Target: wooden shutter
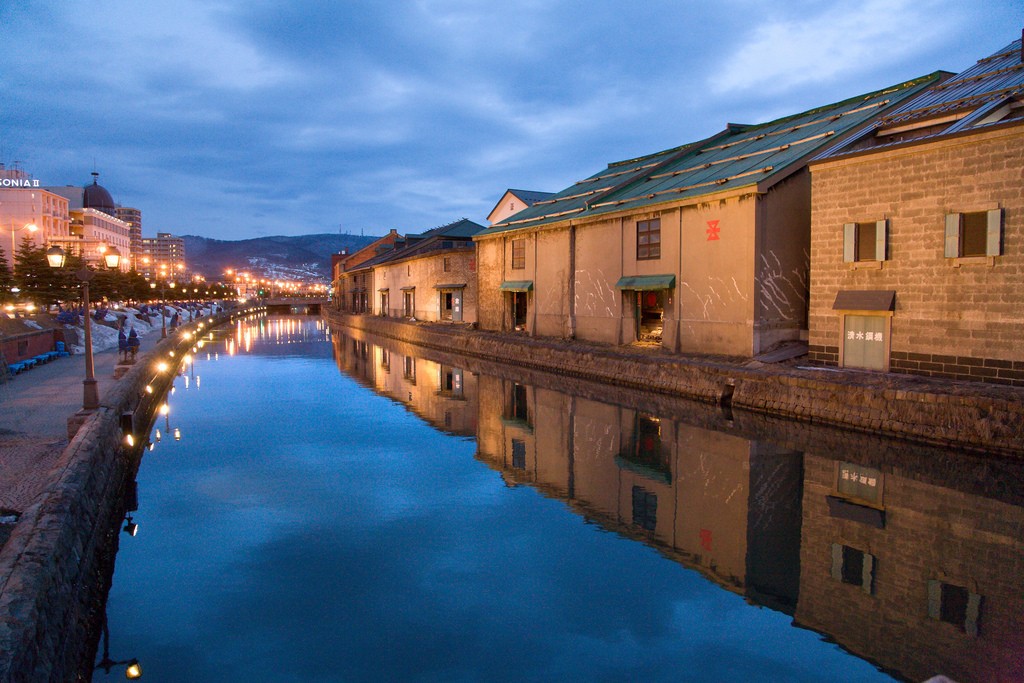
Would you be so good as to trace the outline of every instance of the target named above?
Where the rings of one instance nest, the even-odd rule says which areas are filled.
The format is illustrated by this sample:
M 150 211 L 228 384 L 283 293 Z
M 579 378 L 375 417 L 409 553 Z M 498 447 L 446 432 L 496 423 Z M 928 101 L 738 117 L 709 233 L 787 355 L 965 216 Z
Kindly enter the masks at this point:
M 947 214 L 945 218 L 945 249 L 944 253 L 946 258 L 956 258 L 959 256 L 960 242 L 960 220 L 961 216 L 958 212 L 951 214 Z
M 987 212 L 987 235 L 986 256 L 992 256 L 1001 255 L 1002 221 L 1002 209 L 995 209 Z
M 967 634 L 973 637 L 978 637 L 978 624 L 982 599 L 980 595 L 970 592 L 966 609 L 966 615 L 964 627 Z
M 831 549 L 831 556 L 832 560 L 831 565 L 831 575 L 833 579 L 842 580 L 843 553 L 843 546 L 838 544 L 832 544 Z
M 862 582 L 861 586 L 863 591 L 868 594 L 872 594 L 873 590 L 874 557 L 868 553 L 863 553 Z
M 845 223 L 844 228 L 843 257 L 844 262 L 850 263 L 855 261 L 856 239 L 856 223 Z
M 875 259 L 879 261 L 883 261 L 887 260 L 887 251 L 886 253 L 888 220 L 881 220 L 876 222 L 876 228 L 875 237 L 876 241 L 875 252 Z
M 927 581 L 928 597 L 928 616 L 934 619 L 941 619 L 941 597 L 942 593 L 941 582 L 934 580 Z

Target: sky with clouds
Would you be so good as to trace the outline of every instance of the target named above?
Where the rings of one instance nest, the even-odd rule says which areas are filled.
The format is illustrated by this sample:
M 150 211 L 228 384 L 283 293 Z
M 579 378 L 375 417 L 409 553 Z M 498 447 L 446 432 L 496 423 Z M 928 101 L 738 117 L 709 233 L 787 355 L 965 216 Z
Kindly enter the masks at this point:
M 960 71 L 1020 37 L 1024 11 L 1018 0 L 753 0 L 616 2 L 611 0 L 507 0 L 501 4 L 467 0 L 178 0 L 173 3 L 137 0 L 1 0 L 0 43 L 7 47 L 0 71 L 0 162 L 18 165 L 46 185 L 87 184 L 94 169 L 118 203 L 142 209 L 144 235 L 166 232 L 230 239 L 343 231 L 368 235 L 419 232 L 466 217 L 481 223 L 507 187 L 557 192 L 611 162 L 670 148 L 713 134 L 728 122 L 759 123 L 874 90 L 937 70 Z

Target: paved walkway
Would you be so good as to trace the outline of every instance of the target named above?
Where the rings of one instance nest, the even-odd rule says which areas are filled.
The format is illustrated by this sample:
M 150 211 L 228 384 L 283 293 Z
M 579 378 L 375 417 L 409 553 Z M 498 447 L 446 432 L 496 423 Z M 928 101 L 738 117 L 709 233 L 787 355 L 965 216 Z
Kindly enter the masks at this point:
M 68 443 L 67 422 L 82 406 L 85 371 L 85 355 L 80 354 L 61 358 L 28 370 L 0 384 L 0 518 L 13 512 L 21 514 L 50 483 L 50 473 Z M 94 353 L 95 373 L 101 398 L 115 382 L 113 375 L 119 356 L 116 347 Z M 156 329 L 141 337 L 140 357 L 153 348 L 161 339 L 161 331 Z

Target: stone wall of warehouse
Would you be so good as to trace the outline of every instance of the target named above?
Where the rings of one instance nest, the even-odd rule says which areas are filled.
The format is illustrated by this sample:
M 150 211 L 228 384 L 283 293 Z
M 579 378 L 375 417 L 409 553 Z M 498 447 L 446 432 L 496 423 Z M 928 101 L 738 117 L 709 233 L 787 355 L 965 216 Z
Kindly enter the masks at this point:
M 173 380 L 173 373 L 157 374 L 152 361 L 173 349 L 184 351 L 193 343 L 182 335 L 173 335 L 138 360 L 102 398 L 100 408 L 84 417 L 80 427 L 59 459 L 52 482 L 38 499 L 24 511 L 0 552 L 0 596 L 0 682 L 90 680 L 122 522 L 125 511 L 125 492 L 137 469 L 142 448 L 140 435 L 146 434 L 158 404 Z M 133 449 L 125 448 L 122 414 L 131 412 L 137 446 Z M 152 395 L 145 391 L 146 384 L 153 385 Z
M 330 312 L 327 318 L 332 324 L 351 327 L 427 348 L 626 387 L 739 407 L 758 412 L 944 446 L 948 445 L 1024 457 L 1024 391 L 1015 388 L 943 382 L 916 377 L 864 372 L 836 372 L 780 366 L 745 367 L 737 363 L 571 341 L 486 332 L 453 325 L 421 324 L 368 316 L 346 316 Z
M 1024 346 L 1021 342 L 1024 314 L 1024 205 L 1020 168 L 1024 167 L 1024 126 L 1020 125 L 922 144 L 907 145 L 812 165 L 811 277 L 809 321 L 810 359 L 824 365 L 838 365 L 842 340 L 841 314 L 832 309 L 839 291 L 884 290 L 896 292 L 888 358 L 892 372 L 1024 387 Z M 945 256 L 945 215 L 994 211 L 1002 211 L 1002 241 L 999 255 L 952 259 Z M 888 221 L 885 260 L 844 263 L 844 224 Z

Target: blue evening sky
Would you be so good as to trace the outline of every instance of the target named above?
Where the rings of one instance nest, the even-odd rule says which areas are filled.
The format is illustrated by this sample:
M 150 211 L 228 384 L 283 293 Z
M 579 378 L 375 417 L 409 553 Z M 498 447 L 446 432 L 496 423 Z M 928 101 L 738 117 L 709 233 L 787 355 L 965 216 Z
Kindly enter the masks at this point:
M 958 72 L 1020 37 L 1024 14 L 1020 0 L 750 0 L 621 2 L 612 0 L 507 0 L 501 3 L 464 0 L 175 0 L 91 0 L 87 1 L 3 0 L 0 4 L 0 163 L 17 163 L 45 185 L 86 184 L 93 169 L 118 203 L 142 209 L 144 235 L 162 231 L 227 239 L 326 232 L 418 232 L 465 217 L 481 223 L 507 187 L 555 192 L 615 161 L 684 144 L 720 130 L 728 122 L 759 123 L 940 70 Z

